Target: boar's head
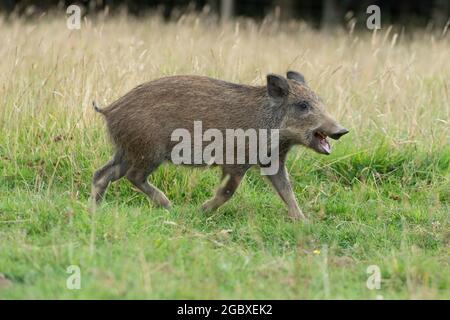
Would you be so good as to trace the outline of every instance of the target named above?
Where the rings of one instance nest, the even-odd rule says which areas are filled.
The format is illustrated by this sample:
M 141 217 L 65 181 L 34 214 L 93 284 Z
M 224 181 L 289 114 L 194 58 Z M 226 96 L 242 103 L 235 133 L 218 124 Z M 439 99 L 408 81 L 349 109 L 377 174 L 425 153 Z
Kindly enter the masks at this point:
M 300 144 L 308 147 L 322 154 L 330 154 L 332 149 L 326 137 L 329 137 L 336 140 L 350 131 L 336 122 L 325 110 L 321 100 L 307 85 L 302 75 L 296 72 L 289 71 L 286 78 L 279 75 L 271 74 L 267 75 L 267 88 L 268 94 L 273 104 L 282 109 L 283 113 L 283 118 L 280 125 L 280 136 L 290 141 L 294 144 Z

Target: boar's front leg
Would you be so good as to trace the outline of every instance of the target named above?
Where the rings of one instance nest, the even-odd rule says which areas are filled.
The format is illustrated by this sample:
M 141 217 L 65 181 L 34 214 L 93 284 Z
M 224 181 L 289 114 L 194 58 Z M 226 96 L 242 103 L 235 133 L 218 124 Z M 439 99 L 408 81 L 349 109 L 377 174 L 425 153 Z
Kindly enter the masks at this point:
M 208 212 L 215 210 L 231 198 L 235 191 L 238 187 L 248 168 L 239 166 L 240 167 L 222 167 L 222 177 L 220 181 L 227 180 L 223 186 L 218 189 L 214 197 L 206 202 L 202 206 L 202 210 Z
M 305 216 L 299 208 L 294 195 L 287 173 L 286 166 L 281 162 L 278 172 L 276 174 L 267 176 L 281 198 L 287 206 L 289 215 L 291 218 L 296 220 L 301 219 L 305 219 Z

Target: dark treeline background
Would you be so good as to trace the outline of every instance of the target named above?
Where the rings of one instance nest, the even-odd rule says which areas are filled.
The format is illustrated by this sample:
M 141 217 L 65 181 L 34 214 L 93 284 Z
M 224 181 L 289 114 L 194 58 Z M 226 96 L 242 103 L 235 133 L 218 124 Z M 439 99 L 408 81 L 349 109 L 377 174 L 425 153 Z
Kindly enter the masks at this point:
M 119 10 L 125 10 L 132 15 L 141 16 L 152 10 L 160 10 L 165 19 L 171 19 L 187 11 L 200 11 L 208 8 L 211 13 L 216 14 L 225 20 L 237 16 L 242 16 L 260 19 L 273 12 L 278 12 L 280 19 L 301 19 L 317 27 L 331 25 L 342 24 L 354 17 L 363 19 L 367 17 L 366 8 L 372 4 L 378 5 L 381 9 L 382 24 L 414 25 L 420 27 L 430 27 L 441 28 L 448 24 L 450 13 L 450 0 L 315 0 L 164 0 L 83 0 L 79 1 L 55 0 L 0 0 L 0 11 L 8 16 L 14 15 L 31 16 L 53 9 L 61 9 L 73 4 L 81 5 L 86 13 L 96 12 L 107 9 L 113 13 Z

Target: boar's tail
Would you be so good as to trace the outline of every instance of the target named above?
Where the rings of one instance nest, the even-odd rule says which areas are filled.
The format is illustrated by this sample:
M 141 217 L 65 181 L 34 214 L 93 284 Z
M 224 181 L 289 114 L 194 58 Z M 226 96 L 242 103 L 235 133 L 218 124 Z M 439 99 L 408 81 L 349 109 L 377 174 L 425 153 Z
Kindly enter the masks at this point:
M 98 107 L 95 101 L 93 101 L 92 104 L 95 111 L 99 113 L 104 114 L 103 110 Z

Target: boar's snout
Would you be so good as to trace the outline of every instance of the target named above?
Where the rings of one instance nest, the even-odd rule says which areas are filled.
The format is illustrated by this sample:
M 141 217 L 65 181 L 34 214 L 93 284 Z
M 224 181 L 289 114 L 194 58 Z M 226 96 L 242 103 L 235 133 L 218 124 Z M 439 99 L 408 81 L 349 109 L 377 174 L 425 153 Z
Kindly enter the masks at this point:
M 310 146 L 314 150 L 319 153 L 329 155 L 331 152 L 331 146 L 328 141 L 327 137 L 337 140 L 342 136 L 348 133 L 349 130 L 337 124 L 333 124 L 330 129 L 324 129 L 324 128 L 316 130 L 311 141 Z
M 341 137 L 349 132 L 349 130 L 345 128 L 341 127 L 340 129 L 334 132 L 329 134 L 329 137 L 335 140 L 337 140 Z

